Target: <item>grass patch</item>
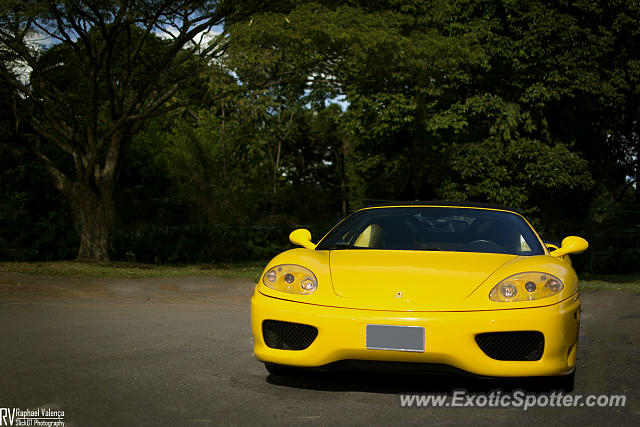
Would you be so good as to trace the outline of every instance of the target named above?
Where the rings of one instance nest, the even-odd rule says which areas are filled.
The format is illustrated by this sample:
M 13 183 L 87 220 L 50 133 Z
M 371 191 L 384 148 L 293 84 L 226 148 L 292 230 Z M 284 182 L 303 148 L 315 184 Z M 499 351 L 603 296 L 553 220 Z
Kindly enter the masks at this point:
M 580 289 L 583 290 L 613 290 L 636 291 L 640 291 L 640 274 L 608 275 L 581 274 Z
M 212 276 L 242 278 L 247 278 L 257 281 L 267 261 L 253 262 L 209 264 L 189 265 L 158 265 L 123 262 L 87 263 L 72 261 L 55 261 L 53 262 L 0 262 L 0 272 L 12 272 L 39 275 L 87 277 L 122 278 L 205 276 Z
M 53 262 L 0 262 L 0 272 L 12 272 L 39 275 L 87 277 L 122 278 L 167 277 L 202 276 L 213 276 L 251 279 L 257 282 L 267 261 L 187 265 L 159 265 L 124 262 L 92 263 L 85 263 L 73 261 L 55 261 Z M 581 274 L 580 290 L 619 290 L 636 292 L 640 291 L 640 274 L 608 275 Z

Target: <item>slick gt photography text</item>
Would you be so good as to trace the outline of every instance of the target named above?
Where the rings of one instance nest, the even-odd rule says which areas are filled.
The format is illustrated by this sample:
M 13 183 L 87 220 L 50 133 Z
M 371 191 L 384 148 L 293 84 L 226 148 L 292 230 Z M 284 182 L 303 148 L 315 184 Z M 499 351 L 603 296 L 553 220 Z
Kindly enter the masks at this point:
M 63 427 L 65 424 L 64 417 L 65 415 L 63 410 L 55 410 L 46 408 L 26 409 L 25 410 L 18 408 L 0 408 L 0 427 L 9 426 L 32 426 L 55 427 Z
M 445 393 L 429 394 L 399 394 L 400 407 L 425 407 L 429 408 L 446 407 L 468 407 L 479 408 L 483 407 L 496 408 L 519 408 L 526 411 L 531 408 L 540 407 L 555 407 L 559 408 L 574 407 L 626 407 L 627 395 L 592 395 L 568 394 L 558 391 L 537 394 L 518 390 L 511 392 L 505 392 L 498 390 L 487 393 L 470 393 L 465 390 L 457 390 L 450 394 Z

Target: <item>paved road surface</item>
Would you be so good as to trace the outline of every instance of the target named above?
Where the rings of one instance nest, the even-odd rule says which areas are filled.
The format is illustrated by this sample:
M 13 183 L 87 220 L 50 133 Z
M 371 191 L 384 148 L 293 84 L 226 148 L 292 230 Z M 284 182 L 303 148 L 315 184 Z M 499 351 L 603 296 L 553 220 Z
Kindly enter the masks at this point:
M 431 376 L 371 374 L 333 375 L 321 374 L 292 379 L 270 376 L 250 353 L 249 297 L 254 288 L 250 281 L 218 278 L 116 279 L 81 279 L 0 273 L 0 412 L 4 408 L 49 408 L 65 411 L 66 426 L 89 426 L 334 425 L 605 425 L 637 425 L 640 414 L 639 393 L 640 383 L 640 293 L 610 292 L 587 292 L 583 294 L 583 316 L 575 394 L 627 394 L 626 408 L 535 408 L 530 410 L 486 408 L 400 408 L 398 392 L 449 392 L 460 387 L 477 392 L 522 386 L 517 384 Z M 524 384 L 534 391 L 536 386 Z

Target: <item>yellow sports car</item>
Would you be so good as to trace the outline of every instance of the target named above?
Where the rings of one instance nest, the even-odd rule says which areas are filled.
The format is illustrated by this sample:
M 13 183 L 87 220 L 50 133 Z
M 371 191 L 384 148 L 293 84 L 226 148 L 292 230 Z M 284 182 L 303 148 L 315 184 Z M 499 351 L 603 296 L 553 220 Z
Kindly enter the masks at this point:
M 583 238 L 572 236 L 565 238 L 560 247 L 545 244 L 527 221 L 515 211 L 485 205 L 465 204 L 416 204 L 362 208 L 341 221 L 316 246 L 308 230 L 294 230 L 289 237 L 292 242 L 303 247 L 286 251 L 273 258 L 266 267 L 251 298 L 251 318 L 255 356 L 275 375 L 289 373 L 296 367 L 328 368 L 340 361 L 415 362 L 425 364 L 445 365 L 478 375 L 496 377 L 545 376 L 565 388 L 572 388 L 575 369 L 581 303 L 578 290 L 578 280 L 568 255 L 582 252 L 589 246 Z

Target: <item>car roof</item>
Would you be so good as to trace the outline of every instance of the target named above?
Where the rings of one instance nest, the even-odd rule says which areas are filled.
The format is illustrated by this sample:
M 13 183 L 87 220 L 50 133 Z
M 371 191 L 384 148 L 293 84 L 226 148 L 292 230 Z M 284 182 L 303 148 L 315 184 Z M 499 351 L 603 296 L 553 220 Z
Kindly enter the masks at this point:
M 381 207 L 401 207 L 422 206 L 445 207 L 479 208 L 483 209 L 500 210 L 507 211 L 519 214 L 519 212 L 511 208 L 505 206 L 493 204 L 473 202 L 462 202 L 440 201 L 400 201 L 396 202 L 380 203 L 368 205 L 362 209 L 376 208 Z

